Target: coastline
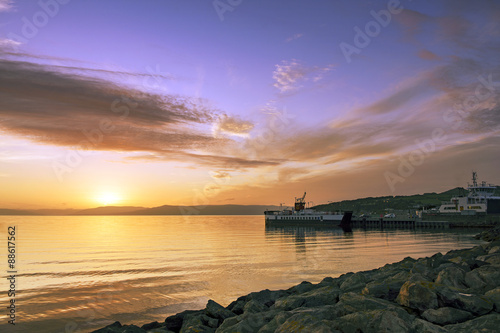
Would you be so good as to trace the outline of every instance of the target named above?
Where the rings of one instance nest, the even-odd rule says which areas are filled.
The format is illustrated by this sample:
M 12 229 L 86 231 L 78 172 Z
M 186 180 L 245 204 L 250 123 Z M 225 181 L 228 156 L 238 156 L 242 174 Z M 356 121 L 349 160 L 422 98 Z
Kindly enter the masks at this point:
M 129 333 L 246 332 L 270 333 L 275 332 L 378 332 L 382 331 L 407 332 L 470 332 L 474 330 L 496 331 L 500 325 L 500 227 L 482 232 L 478 237 L 487 243 L 468 249 L 450 251 L 445 254 L 438 253 L 430 257 L 415 259 L 409 257 L 373 270 L 344 274 L 336 278 L 326 277 L 318 285 L 305 281 L 286 290 L 264 290 L 239 297 L 225 308 L 210 299 L 205 308 L 200 310 L 188 310 L 166 318 L 164 322 L 153 322 L 139 327 L 135 325 L 121 325 L 118 321 L 92 333 Z

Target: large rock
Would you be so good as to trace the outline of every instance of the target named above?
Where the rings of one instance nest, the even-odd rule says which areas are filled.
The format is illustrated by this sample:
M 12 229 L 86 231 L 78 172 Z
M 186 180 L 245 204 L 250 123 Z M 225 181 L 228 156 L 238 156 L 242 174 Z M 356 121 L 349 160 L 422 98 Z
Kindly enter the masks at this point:
M 183 320 L 187 315 L 192 314 L 202 314 L 204 310 L 187 310 L 171 316 L 170 316 L 165 319 L 165 328 L 174 332 L 178 333 L 180 330 L 182 326 L 183 322 Z
M 277 310 L 286 311 L 298 308 L 302 306 L 309 307 L 315 307 L 325 305 L 332 305 L 336 303 L 338 299 L 340 292 L 339 288 L 335 286 L 326 286 L 314 289 L 297 295 L 295 294 L 281 298 L 277 300 L 272 308 Z
M 465 274 L 465 282 L 470 288 L 482 293 L 500 286 L 500 270 L 498 266 L 492 265 L 484 265 L 469 272 Z
M 500 313 L 500 287 L 498 287 L 489 291 L 485 294 L 485 297 L 494 304 L 494 310 L 498 313 Z
M 443 325 L 459 323 L 472 319 L 473 315 L 469 312 L 449 307 L 444 307 L 437 309 L 430 309 L 425 311 L 421 316 L 428 321 L 439 325 Z
M 402 271 L 395 275 L 396 276 L 391 276 L 383 280 L 376 280 L 368 283 L 362 291 L 362 295 L 367 295 L 392 301 L 396 299 L 402 286 L 408 280 L 409 276 L 409 272 Z
M 90 333 L 113 333 L 120 332 L 122 328 L 122 324 L 118 321 L 115 321 L 115 322 L 103 328 L 96 330 Z
M 360 291 L 365 287 L 367 282 L 369 282 L 367 278 L 366 277 L 364 272 L 360 272 L 353 274 L 346 278 L 340 286 L 340 289 L 343 293 L 351 291 Z
M 260 302 L 252 299 L 246 303 L 243 309 L 244 313 L 256 313 L 266 311 L 270 309 L 267 306 Z
M 500 228 L 498 225 L 497 227 L 484 231 L 474 237 L 477 239 L 480 239 L 485 241 L 490 242 L 497 240 L 500 240 Z
M 107 326 L 103 328 L 92 332 L 93 333 L 146 333 L 147 331 L 135 325 L 124 325 L 122 326 L 120 322 L 116 321 L 116 322 Z
M 466 289 L 467 287 L 465 280 L 465 276 L 466 272 L 462 269 L 455 266 L 449 266 L 440 271 L 435 281 L 437 283 L 442 284 L 459 289 Z
M 311 311 L 303 312 L 297 313 L 288 318 L 288 319 L 275 330 L 275 333 L 284 333 L 307 332 L 338 333 L 342 332 L 332 328 L 332 324 L 330 320 L 322 319 L 322 315 L 318 315 Z
M 410 332 L 411 324 L 414 318 L 405 311 L 397 307 L 389 309 L 382 309 L 366 311 L 362 311 L 349 314 L 334 320 L 333 323 L 333 327 L 342 331 L 351 333 L 361 332 L 365 333 L 386 332 Z
M 500 314 L 494 313 L 495 314 L 490 314 L 480 317 L 461 323 L 457 324 L 453 324 L 444 326 L 449 332 L 458 333 L 484 332 L 498 332 L 500 328 Z
M 482 256 L 478 256 L 477 259 L 488 263 L 492 265 L 496 265 L 496 266 L 500 265 L 500 253 L 493 253 L 491 254 L 484 255 Z
M 282 298 L 278 299 L 275 303 L 272 308 L 276 310 L 283 311 L 287 311 L 300 307 L 305 303 L 305 299 L 299 295 L 292 295 Z
M 204 310 L 205 314 L 210 317 L 218 319 L 221 323 L 224 319 L 231 317 L 236 316 L 233 312 L 225 308 L 221 305 L 212 300 L 209 300 Z
M 183 320 L 183 324 L 181 328 L 180 333 L 189 333 L 208 332 L 206 333 L 214 332 L 219 323 L 218 319 L 212 318 L 202 313 L 200 314 L 189 314 L 185 316 Z
M 274 333 L 280 325 L 281 326 L 292 314 L 293 313 L 286 311 L 288 312 L 279 312 L 266 324 L 259 329 L 258 333 Z
M 434 282 L 424 281 L 419 281 L 413 282 L 408 280 L 401 288 L 398 296 L 396 300 L 400 305 L 408 307 L 422 312 L 428 309 L 434 309 L 438 307 L 438 303 L 437 296 L 435 292 L 436 288 Z
M 382 310 L 392 309 L 396 308 L 401 309 L 394 303 L 386 300 L 380 299 L 367 295 L 362 295 L 355 293 L 350 292 L 344 294 L 340 296 L 340 300 L 334 307 L 334 312 L 336 317 L 341 317 L 353 313 L 361 311 Z
M 425 280 L 432 281 L 436 278 L 437 274 L 434 269 L 429 266 L 425 263 L 421 261 L 418 261 L 413 264 L 413 266 L 410 271 L 411 276 L 421 276 L 420 280 Z M 418 279 L 412 279 L 416 281 Z
M 437 288 L 438 302 L 440 307 L 451 307 L 473 313 L 475 315 L 483 315 L 489 313 L 493 308 L 493 303 L 487 297 L 470 294 L 462 293 L 458 291 L 454 290 L 440 284 Z
M 285 296 L 290 294 L 290 291 L 282 290 L 271 291 L 268 289 L 267 289 L 257 292 L 253 292 L 247 295 L 248 300 L 253 300 L 261 303 L 269 307 L 274 304 L 274 303 L 277 299 Z M 310 284 L 308 281 L 306 284 Z
M 447 333 L 448 331 L 449 330 L 443 328 L 443 327 L 433 324 L 425 320 L 419 319 L 418 318 L 413 321 L 411 328 L 411 332 L 420 333 Z
M 238 315 L 242 314 L 245 310 L 246 304 L 254 300 L 253 305 L 246 306 L 248 310 L 251 306 L 253 313 L 256 309 L 254 305 L 258 303 L 265 305 L 266 307 L 270 307 L 274 304 L 277 299 L 290 295 L 290 291 L 283 290 L 271 291 L 268 289 L 257 292 L 253 292 L 245 296 L 240 297 L 235 301 L 234 301 L 226 308 L 229 310 Z
M 495 246 L 491 247 L 488 251 L 488 254 L 491 254 L 500 253 L 500 246 Z
M 311 282 L 305 281 L 304 281 L 299 284 L 288 289 L 287 291 L 291 294 L 301 294 L 305 292 L 307 292 L 315 288 L 315 284 L 314 286 Z
M 267 312 L 253 313 L 246 313 L 242 315 L 235 317 L 231 317 L 227 319 L 217 328 L 216 333 L 248 332 L 258 332 L 260 328 L 267 324 L 276 314 L 276 312 L 268 311 Z

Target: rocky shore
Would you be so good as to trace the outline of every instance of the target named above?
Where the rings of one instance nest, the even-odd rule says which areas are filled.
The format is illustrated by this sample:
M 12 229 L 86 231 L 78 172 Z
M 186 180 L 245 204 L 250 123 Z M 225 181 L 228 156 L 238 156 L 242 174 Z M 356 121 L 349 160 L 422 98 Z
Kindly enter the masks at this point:
M 123 325 L 117 322 L 92 333 L 165 333 L 212 332 L 222 333 L 235 332 L 257 332 L 261 333 L 282 332 L 437 332 L 500 332 L 500 227 L 477 235 L 488 243 L 469 249 L 450 251 L 444 255 L 438 253 L 430 257 L 415 259 L 408 257 L 397 263 L 389 264 L 374 270 L 344 274 L 337 278 L 327 277 L 317 284 L 305 282 L 285 290 L 254 292 L 239 298 L 225 308 L 210 299 L 203 310 L 185 311 L 169 317 L 163 322 L 155 322 L 141 326 Z

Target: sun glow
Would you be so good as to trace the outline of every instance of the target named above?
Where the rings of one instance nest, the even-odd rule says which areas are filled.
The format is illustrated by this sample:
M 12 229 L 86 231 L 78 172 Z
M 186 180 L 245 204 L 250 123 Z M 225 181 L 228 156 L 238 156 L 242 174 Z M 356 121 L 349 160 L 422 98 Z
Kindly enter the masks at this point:
M 104 192 L 106 193 L 102 193 L 96 197 L 96 201 L 102 205 L 106 206 L 116 204 L 121 201 L 121 197 L 117 194 L 112 192 Z

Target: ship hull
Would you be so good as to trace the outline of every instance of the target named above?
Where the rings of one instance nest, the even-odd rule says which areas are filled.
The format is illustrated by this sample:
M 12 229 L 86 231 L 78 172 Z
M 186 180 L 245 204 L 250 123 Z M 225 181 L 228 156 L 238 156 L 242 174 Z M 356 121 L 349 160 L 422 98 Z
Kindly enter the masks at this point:
M 266 226 L 290 226 L 313 227 L 329 227 L 333 228 L 338 227 L 343 229 L 350 226 L 352 212 L 347 212 L 344 214 L 328 214 L 296 215 L 265 215 L 265 222 Z

